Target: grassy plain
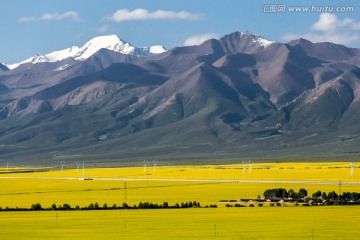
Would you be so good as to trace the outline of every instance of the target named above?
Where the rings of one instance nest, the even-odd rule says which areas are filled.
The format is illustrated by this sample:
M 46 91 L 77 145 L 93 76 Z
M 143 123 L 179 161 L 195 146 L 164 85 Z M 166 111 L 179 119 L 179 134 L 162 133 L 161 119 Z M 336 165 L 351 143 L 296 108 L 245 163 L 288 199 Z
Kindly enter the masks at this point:
M 195 200 L 204 205 L 214 204 L 219 200 L 246 198 L 255 198 L 263 193 L 265 189 L 280 187 L 297 190 L 305 187 L 310 194 L 318 190 L 325 191 L 349 191 L 360 192 L 360 174 L 360 169 L 356 168 L 352 176 L 348 163 L 260 163 L 253 164 L 251 172 L 248 164 L 244 172 L 243 165 L 175 166 L 159 166 L 155 169 L 149 165 L 144 173 L 144 167 L 118 168 L 94 168 L 85 170 L 85 177 L 97 179 L 90 181 L 79 181 L 83 173 L 66 165 L 64 171 L 54 170 L 39 172 L 12 173 L 13 169 L 0 169 L 0 198 L 0 207 L 29 207 L 34 203 L 40 202 L 43 207 L 49 207 L 54 203 L 58 205 L 66 203 L 72 205 L 86 206 L 97 201 L 101 207 L 103 203 L 121 205 L 124 201 L 131 205 L 146 201 L 156 203 L 167 201 L 171 204 Z M 180 209 L 158 210 L 127 210 L 24 212 L 0 212 L 0 239 L 215 239 L 305 239 L 358 239 L 360 235 L 356 230 L 360 217 L 360 206 L 306 207 L 282 207 L 226 208 L 219 205 L 219 209 Z M 224 180 L 235 180 L 230 182 L 221 182 Z M 343 183 L 339 189 L 339 180 Z M 124 187 L 125 181 L 127 186 L 125 192 Z M 217 233 L 215 237 L 215 224 Z M 283 183 L 278 181 L 288 181 Z M 56 213 L 58 218 L 56 223 Z

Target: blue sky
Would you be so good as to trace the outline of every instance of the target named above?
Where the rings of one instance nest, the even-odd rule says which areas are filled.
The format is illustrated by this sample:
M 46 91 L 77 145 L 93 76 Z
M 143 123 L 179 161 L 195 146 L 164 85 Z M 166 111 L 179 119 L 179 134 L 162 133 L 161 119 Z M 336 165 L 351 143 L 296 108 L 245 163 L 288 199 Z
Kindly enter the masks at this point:
M 38 53 L 44 54 L 76 45 L 81 46 L 95 36 L 114 34 L 136 46 L 163 45 L 168 48 L 190 44 L 195 44 L 202 40 L 211 37 L 217 38 L 235 31 L 249 31 L 274 41 L 287 42 L 293 38 L 304 37 L 315 42 L 322 41 L 331 41 L 353 47 L 360 47 L 360 1 L 294 1 L 284 1 L 254 0 L 250 1 L 228 0 L 102 0 L 2 0 L 0 11 L 0 62 L 12 63 L 21 61 Z M 290 12 L 292 6 L 303 7 L 318 7 L 310 12 Z M 351 10 L 342 10 L 335 7 L 351 7 Z

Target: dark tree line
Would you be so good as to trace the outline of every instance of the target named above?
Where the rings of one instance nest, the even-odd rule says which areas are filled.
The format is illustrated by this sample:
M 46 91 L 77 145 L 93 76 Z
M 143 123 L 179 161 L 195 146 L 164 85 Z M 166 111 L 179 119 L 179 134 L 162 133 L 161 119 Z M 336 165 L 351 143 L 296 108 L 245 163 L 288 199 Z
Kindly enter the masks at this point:
M 288 192 L 286 189 L 282 188 L 277 188 L 275 189 L 271 189 L 265 190 L 265 192 L 263 194 L 266 199 L 285 199 L 289 198 L 298 199 L 306 197 L 308 193 L 306 189 L 302 188 L 300 188 L 298 192 L 296 192 L 292 189 L 291 188 Z
M 80 207 L 77 205 L 73 207 L 66 203 L 61 205 L 52 204 L 50 208 L 43 208 L 41 204 L 39 203 L 32 204 L 30 208 L 11 208 L 7 207 L 3 209 L 0 206 L 0 211 L 30 211 L 53 210 L 96 210 L 119 209 L 159 209 L 182 208 L 202 208 L 200 202 L 194 201 L 176 203 L 173 205 L 171 205 L 167 202 L 163 202 L 162 204 L 146 202 L 141 202 L 137 205 L 135 204 L 131 206 L 124 202 L 120 207 L 115 204 L 109 206 L 105 203 L 101 206 L 97 203 L 92 203 L 84 207 Z M 209 207 L 214 209 L 218 205 L 211 205 L 209 206 L 205 206 L 205 208 Z
M 327 195 L 326 192 L 316 191 L 318 192 L 313 193 L 312 196 L 314 198 L 320 198 L 324 200 L 339 200 L 352 201 L 356 201 L 360 200 L 360 193 L 352 192 L 343 192 L 343 193 L 339 195 L 334 191 L 330 192 Z
M 300 199 L 304 198 L 308 196 L 308 193 L 306 189 L 302 188 L 300 188 L 298 192 L 296 192 L 292 189 L 291 188 L 288 192 L 286 189 L 282 188 L 278 188 L 274 189 L 271 189 L 265 190 L 263 194 L 266 199 L 290 199 L 288 198 L 296 199 Z M 339 195 L 334 191 L 332 191 L 327 193 L 319 190 L 311 195 L 313 200 L 329 200 L 356 201 L 360 201 L 360 193 L 352 192 L 343 192 L 343 193 Z

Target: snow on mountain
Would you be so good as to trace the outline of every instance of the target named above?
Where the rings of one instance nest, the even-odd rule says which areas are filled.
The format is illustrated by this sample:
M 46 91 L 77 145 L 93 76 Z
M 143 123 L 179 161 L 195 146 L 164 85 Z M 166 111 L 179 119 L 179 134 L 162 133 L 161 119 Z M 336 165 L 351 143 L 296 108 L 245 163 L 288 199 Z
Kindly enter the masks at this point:
M 65 64 L 65 65 L 59 67 L 54 70 L 55 71 L 61 71 L 66 69 L 71 66 L 69 64 Z
M 158 45 L 154 46 L 138 48 L 133 46 L 129 43 L 121 39 L 116 35 L 110 35 L 106 36 L 102 36 L 96 37 L 87 42 L 83 47 L 74 46 L 63 50 L 57 51 L 44 55 L 38 53 L 33 57 L 27 59 L 19 63 L 11 64 L 3 64 L 10 69 L 16 68 L 22 64 L 29 63 L 35 64 L 42 62 L 55 62 L 63 60 L 67 58 L 72 58 L 78 61 L 83 61 L 90 57 L 101 49 L 106 49 L 124 54 L 139 56 L 148 56 L 165 52 L 167 50 L 162 46 Z
M 108 36 L 104 36 L 96 37 L 87 42 L 84 46 L 80 48 L 78 52 L 74 57 L 74 59 L 79 60 L 84 60 L 88 58 L 101 49 L 106 49 L 111 50 L 116 52 L 120 52 L 124 54 L 133 54 L 135 51 L 135 47 L 134 47 L 130 44 L 126 42 L 121 40 L 118 36 L 114 35 L 110 35 Z
M 73 47 L 58 51 L 53 52 L 46 55 L 45 55 L 49 62 L 54 62 L 62 60 L 70 57 L 74 57 L 79 51 L 79 47 L 75 46 L 73 46 Z
M 75 60 L 84 60 L 88 58 L 101 49 L 106 49 L 110 50 L 124 54 L 127 54 L 139 56 L 147 56 L 162 53 L 166 51 L 163 46 L 153 46 L 140 48 L 132 46 L 131 44 L 121 39 L 116 35 L 110 35 L 108 36 L 102 36 L 94 38 L 88 42 L 81 48 L 80 48 L 78 52 L 74 57 Z
M 162 53 L 167 51 L 163 46 L 159 45 L 152 46 L 146 47 L 137 47 L 133 46 L 129 43 L 121 39 L 116 35 L 110 35 L 106 36 L 102 36 L 96 37 L 87 42 L 83 47 L 74 46 L 63 50 L 53 52 L 45 55 L 38 54 L 19 63 L 11 64 L 3 64 L 10 69 L 16 68 L 22 64 L 29 63 L 34 64 L 44 62 L 55 62 L 63 60 L 67 58 L 72 58 L 77 61 L 83 61 L 87 59 L 97 52 L 101 49 L 106 49 L 124 54 L 139 56 L 148 56 Z M 264 48 L 268 47 L 277 42 L 268 40 L 260 36 L 253 34 L 249 32 L 240 32 L 241 37 L 260 46 Z M 57 71 L 60 71 L 60 67 Z
M 34 64 L 44 62 L 48 62 L 48 59 L 43 55 L 39 53 L 36 54 L 36 55 L 23 61 L 19 63 L 11 64 L 6 64 L 4 65 L 10 69 L 12 69 L 16 68 L 22 64 L 28 63 L 32 63 Z
M 159 45 L 155 45 L 155 46 L 146 47 L 142 48 L 145 52 L 148 52 L 154 54 L 159 54 L 167 51 L 165 47 L 164 49 L 164 46 Z
M 264 47 L 265 48 L 273 44 L 274 43 L 276 42 L 274 41 L 270 41 L 266 39 L 259 37 L 261 38 L 258 38 L 254 41 L 256 42 L 260 45 Z
M 241 32 L 241 36 L 243 37 L 244 36 L 252 38 L 253 42 L 256 43 L 265 48 L 268 47 L 273 44 L 277 42 L 273 41 L 271 41 L 264 38 L 260 36 L 252 34 L 253 33 L 247 32 Z

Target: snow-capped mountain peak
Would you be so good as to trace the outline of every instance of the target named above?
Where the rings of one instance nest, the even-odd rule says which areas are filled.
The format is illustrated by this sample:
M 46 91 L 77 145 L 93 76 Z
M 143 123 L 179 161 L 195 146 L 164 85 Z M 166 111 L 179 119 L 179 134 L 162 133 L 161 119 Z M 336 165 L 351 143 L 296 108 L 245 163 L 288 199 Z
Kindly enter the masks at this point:
M 134 55 L 139 56 L 147 56 L 155 54 L 159 54 L 164 52 L 167 50 L 162 46 L 153 46 L 140 48 L 132 46 L 131 44 L 121 39 L 116 35 L 109 35 L 107 36 L 102 36 L 96 37 L 87 42 L 82 48 L 80 48 L 78 53 L 74 57 L 75 60 L 84 60 L 90 57 L 95 53 L 101 49 L 106 49 L 124 54 Z
M 74 46 L 60 51 L 55 51 L 45 55 L 40 54 L 36 54 L 35 56 L 25 60 L 19 63 L 11 64 L 4 64 L 10 69 L 14 69 L 21 65 L 26 63 L 30 63 L 34 64 L 44 62 L 55 62 L 63 60 L 67 58 L 72 58 L 77 61 L 83 61 L 90 57 L 97 52 L 102 49 L 107 49 L 119 53 L 132 55 L 139 56 L 146 56 L 163 53 L 167 50 L 164 47 L 159 45 L 155 46 L 145 47 L 140 48 L 132 46 L 131 44 L 121 39 L 116 35 L 110 35 L 106 36 L 102 36 L 96 37 L 87 42 L 83 47 Z
M 73 47 L 58 51 L 53 52 L 46 55 L 45 55 L 49 62 L 54 62 L 62 60 L 70 57 L 74 57 L 79 51 L 79 47 L 77 46 L 73 46 Z
M 44 62 L 48 59 L 45 58 L 47 57 L 39 53 L 38 53 L 33 57 L 31 58 L 31 62 L 37 63 L 40 62 Z
M 273 44 L 277 42 L 273 41 L 271 41 L 266 39 L 262 37 L 251 33 L 247 31 L 245 32 L 241 32 L 241 37 L 249 37 L 253 39 L 251 40 L 255 43 L 256 43 L 265 48 L 268 47 Z
M 133 54 L 135 49 L 131 44 L 122 40 L 116 35 L 110 35 L 108 36 L 102 36 L 96 37 L 87 42 L 84 46 L 80 48 L 78 52 L 74 57 L 75 60 L 84 60 L 90 57 L 95 53 L 101 49 L 106 49 L 111 50 L 116 52 L 120 52 L 126 54 Z

